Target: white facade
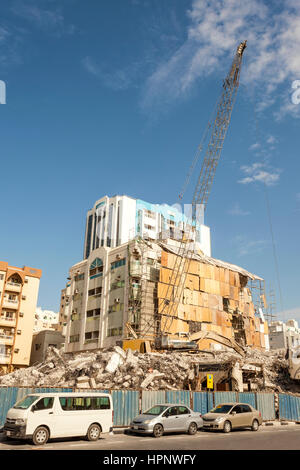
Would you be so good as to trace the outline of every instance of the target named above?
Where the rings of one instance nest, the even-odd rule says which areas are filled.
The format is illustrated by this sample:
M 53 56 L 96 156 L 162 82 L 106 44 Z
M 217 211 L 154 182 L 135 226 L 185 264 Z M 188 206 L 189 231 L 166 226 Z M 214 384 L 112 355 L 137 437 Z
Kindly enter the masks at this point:
M 59 321 L 59 313 L 48 310 L 44 310 L 40 307 L 37 307 L 35 313 L 35 317 L 34 332 L 38 332 L 43 330 L 46 329 L 52 329 L 54 330 Z
M 173 206 L 162 204 L 153 204 L 123 195 L 123 196 L 116 195 L 110 198 L 106 196 L 96 201 L 93 208 L 87 212 L 84 252 L 84 259 L 88 258 L 92 251 L 101 247 L 113 248 L 121 245 L 138 236 L 154 240 L 158 240 L 170 238 L 181 239 L 183 230 L 193 236 L 196 241 L 196 249 L 201 250 L 206 256 L 211 256 L 210 229 L 201 222 L 203 222 L 199 216 L 195 227 L 195 231 L 191 232 L 191 227 L 187 221 L 190 219 L 189 208 L 184 207 L 181 209 L 179 205 Z

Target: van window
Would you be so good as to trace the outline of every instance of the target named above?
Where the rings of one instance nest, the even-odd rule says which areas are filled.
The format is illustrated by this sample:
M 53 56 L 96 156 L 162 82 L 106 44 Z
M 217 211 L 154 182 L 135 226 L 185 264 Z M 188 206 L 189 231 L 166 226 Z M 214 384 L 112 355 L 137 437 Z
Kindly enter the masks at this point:
M 51 409 L 53 406 L 54 398 L 52 397 L 45 397 L 41 399 L 34 405 L 34 409 L 39 410 Z
M 38 399 L 38 396 L 25 396 L 25 397 L 16 403 L 13 408 L 16 409 L 28 409 L 32 404 L 32 403 Z
M 65 411 L 91 410 L 110 409 L 110 402 L 109 397 L 60 397 L 59 399 L 61 407 Z

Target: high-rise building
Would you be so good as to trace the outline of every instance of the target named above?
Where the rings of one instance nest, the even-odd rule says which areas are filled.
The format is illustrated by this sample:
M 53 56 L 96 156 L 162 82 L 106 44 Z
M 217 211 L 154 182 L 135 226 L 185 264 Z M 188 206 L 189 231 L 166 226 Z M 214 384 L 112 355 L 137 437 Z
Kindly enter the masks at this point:
M 7 262 L 0 262 L 0 369 L 5 372 L 29 365 L 33 332 L 40 279 L 42 274 L 41 270 L 25 266 L 21 268 L 9 266 Z
M 191 222 L 192 217 L 190 204 L 182 207 L 178 204 L 172 206 L 164 204 L 153 204 L 137 199 L 132 198 L 125 195 L 121 196 L 117 195 L 113 197 L 106 196 L 96 201 L 93 208 L 87 213 L 86 224 L 86 231 L 84 249 L 84 259 L 87 259 L 93 251 L 101 247 L 114 248 L 121 245 L 138 236 L 144 239 L 157 240 L 161 240 L 169 238 L 174 239 L 181 239 L 183 230 L 192 234 L 191 226 Z M 210 229 L 203 222 L 203 215 L 200 205 L 193 227 L 194 229 L 193 234 L 197 249 L 201 250 L 207 256 L 211 256 Z

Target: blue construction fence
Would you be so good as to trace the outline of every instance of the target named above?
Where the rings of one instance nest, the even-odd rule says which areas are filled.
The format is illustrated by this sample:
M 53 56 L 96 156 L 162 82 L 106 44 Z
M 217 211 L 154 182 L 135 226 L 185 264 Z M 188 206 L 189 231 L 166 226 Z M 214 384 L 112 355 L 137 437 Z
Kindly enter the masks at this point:
M 248 403 L 261 412 L 264 421 L 274 420 L 276 418 L 275 403 L 275 393 L 253 392 L 213 392 L 171 391 L 98 390 L 92 389 L 81 390 L 70 388 L 37 388 L 15 387 L 0 387 L 0 428 L 4 424 L 7 412 L 14 404 L 28 394 L 33 393 L 68 392 L 79 391 L 83 393 L 92 391 L 94 392 L 111 393 L 114 407 L 114 426 L 128 426 L 131 420 L 140 413 L 145 411 L 153 405 L 160 403 L 164 403 L 185 404 L 203 415 L 209 411 L 215 406 L 221 403 L 232 402 L 237 402 Z M 288 394 L 284 394 L 278 393 L 278 405 L 279 411 L 277 418 L 292 421 L 300 421 L 300 397 Z

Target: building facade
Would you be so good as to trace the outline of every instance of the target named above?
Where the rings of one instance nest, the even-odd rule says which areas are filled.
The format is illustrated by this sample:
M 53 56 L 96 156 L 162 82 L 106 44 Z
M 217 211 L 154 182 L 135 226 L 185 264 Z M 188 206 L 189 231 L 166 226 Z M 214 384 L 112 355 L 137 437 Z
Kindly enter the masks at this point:
M 12 371 L 17 368 L 24 367 L 29 365 L 37 299 L 38 295 L 40 279 L 42 274 L 41 270 L 25 266 L 21 268 L 10 266 L 5 262 L 0 262 L 0 369 L 4 372 Z
M 36 307 L 35 317 L 34 328 L 34 332 L 38 332 L 46 329 L 50 329 L 54 330 L 58 328 L 59 317 L 59 313 L 48 310 L 44 310 L 40 307 Z
M 30 365 L 33 365 L 37 363 L 41 363 L 45 360 L 48 347 L 54 347 L 60 349 L 64 344 L 64 336 L 60 333 L 62 332 L 45 329 L 46 330 L 36 332 L 33 336 L 30 361 Z
M 300 345 L 300 331 L 297 320 L 292 319 L 285 322 L 279 321 L 272 321 L 269 327 L 269 331 L 270 349 L 287 349 L 294 348 Z
M 93 251 L 101 247 L 108 248 L 114 248 L 128 242 L 128 241 L 137 237 L 150 240 L 177 239 L 181 239 L 183 230 L 193 234 L 197 249 L 201 250 L 206 256 L 211 256 L 210 228 L 204 225 L 201 207 L 197 210 L 196 219 L 193 226 L 194 230 L 192 232 L 192 224 L 189 223 L 192 217 L 190 205 L 183 206 L 177 205 L 171 206 L 164 204 L 153 204 L 123 195 L 121 196 L 117 195 L 113 197 L 106 196 L 96 201 L 93 208 L 87 212 L 84 250 L 84 259 L 87 259 Z

